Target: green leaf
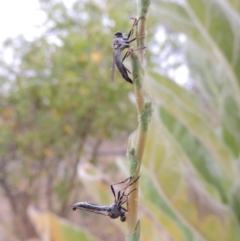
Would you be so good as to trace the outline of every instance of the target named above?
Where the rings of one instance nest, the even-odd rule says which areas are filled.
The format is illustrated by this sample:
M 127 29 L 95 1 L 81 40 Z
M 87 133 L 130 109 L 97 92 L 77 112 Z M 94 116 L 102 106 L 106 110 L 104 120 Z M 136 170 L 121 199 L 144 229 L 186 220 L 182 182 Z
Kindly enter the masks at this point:
M 139 219 L 136 225 L 134 233 L 130 235 L 127 235 L 126 238 L 127 241 L 139 241 L 140 239 L 140 222 Z
M 73 224 L 64 219 L 57 216 L 52 213 L 48 212 L 43 213 L 39 212 L 33 208 L 29 208 L 29 215 L 35 227 L 38 232 L 40 238 L 43 239 L 48 236 L 50 240 L 55 241 L 68 241 L 66 240 L 78 241 L 76 240 L 88 241 L 99 240 L 95 237 L 94 237 L 85 230 L 81 229 L 77 227 Z

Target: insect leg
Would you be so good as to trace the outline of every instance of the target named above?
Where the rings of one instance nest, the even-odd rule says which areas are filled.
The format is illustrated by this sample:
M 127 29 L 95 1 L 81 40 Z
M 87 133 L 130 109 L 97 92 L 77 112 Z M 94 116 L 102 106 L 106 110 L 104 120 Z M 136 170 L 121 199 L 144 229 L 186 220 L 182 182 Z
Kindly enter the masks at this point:
M 110 185 L 112 192 L 114 196 L 116 202 L 116 194 L 114 189 L 113 186 L 116 185 L 124 183 L 132 178 L 130 177 L 125 180 L 124 181 L 113 184 Z M 118 191 L 118 196 L 117 200 L 118 200 L 120 195 Z
M 122 205 L 128 201 L 128 196 L 134 191 L 138 189 L 136 188 L 132 190 L 127 194 L 122 194 L 120 202 L 117 204 Z M 126 196 L 126 200 L 122 200 L 124 196 L 125 198 Z
M 134 17 L 130 18 L 135 20 L 134 21 L 133 27 L 137 26 L 140 19 L 144 18 L 144 16 L 142 16 L 138 19 L 137 19 Z
M 128 180 L 131 181 L 132 177 L 130 177 L 125 180 L 121 182 L 117 183 L 111 185 L 111 189 L 113 193 L 115 200 L 115 202 L 119 204 L 120 203 L 122 203 L 122 199 L 127 196 L 132 192 L 134 192 L 132 191 L 137 189 L 135 189 L 131 190 L 130 193 L 129 192 L 126 196 L 125 192 L 128 187 L 132 185 L 139 180 L 140 176 L 137 177 L 139 178 L 137 178 L 131 183 L 127 184 L 127 186 L 120 190 L 117 195 L 117 200 L 116 198 L 115 189 L 114 191 L 113 185 L 116 185 L 124 183 L 128 181 Z M 126 199 L 123 203 L 127 202 L 127 201 Z
M 130 40 L 129 43 L 130 43 L 136 40 L 137 39 L 142 39 L 146 37 L 144 36 L 140 37 L 137 37 Z
M 122 63 L 125 59 L 126 58 L 129 56 L 129 51 L 127 51 L 124 56 L 122 60 Z
M 130 51 L 128 50 L 124 56 L 122 60 L 122 63 L 125 59 L 126 58 L 130 55 Z
M 120 184 L 127 182 L 127 181 L 132 179 L 132 177 L 129 177 L 123 181 L 110 185 L 112 186 Z
M 122 203 L 122 202 L 122 199 L 126 196 L 127 196 L 132 192 L 135 190 L 136 190 L 136 188 L 132 190 L 126 195 L 125 193 L 126 189 L 130 186 L 132 185 L 139 180 L 140 176 L 140 175 L 131 183 L 130 183 L 125 187 L 121 190 L 120 191 L 120 192 L 123 191 L 120 197 L 119 199 L 118 197 L 118 203 L 121 203 L 123 204 L 123 203 L 125 203 L 127 200 L 125 201 L 124 202 Z
M 137 19 L 134 17 L 129 18 L 134 20 L 134 21 L 133 25 L 130 31 L 129 32 L 127 39 L 129 40 L 133 33 L 134 28 L 136 25 Z
M 126 213 L 127 211 L 127 209 L 125 207 L 121 206 L 121 209 L 125 211 Z
M 118 192 L 118 200 L 119 200 L 121 192 L 123 189 L 125 191 L 127 188 L 136 182 L 137 182 L 140 177 L 140 174 L 137 179 L 133 182 L 129 184 Z M 111 185 L 111 186 L 120 184 L 124 183 L 129 180 L 131 181 L 132 177 L 130 177 L 125 180 L 121 182 L 114 184 Z M 128 194 L 126 195 L 129 195 L 133 190 Z M 121 198 L 124 193 L 125 196 L 124 191 L 123 194 L 122 193 Z
M 122 60 L 122 63 L 125 59 L 126 58 L 130 55 L 130 50 L 128 50 L 125 54 Z M 145 36 L 137 38 L 135 38 L 129 41 L 129 43 L 130 43 L 137 39 L 145 38 Z M 147 47 L 143 47 L 136 49 L 137 50 L 138 50 L 146 48 Z M 134 49 L 134 51 L 135 51 L 135 50 Z
M 130 184 L 126 187 L 128 187 L 132 185 L 139 180 L 140 176 L 140 175 L 131 183 L 128 183 Z
M 134 17 L 129 18 L 134 20 L 134 22 L 130 31 L 129 32 L 127 39 L 129 40 L 132 35 L 133 35 L 134 27 L 137 26 L 138 22 L 142 17 L 143 19 L 143 16 L 141 17 L 137 20 L 137 19 L 138 18 Z M 132 39 L 131 43 L 133 41 Z
M 123 67 L 127 72 L 131 74 L 131 73 L 125 66 L 124 64 Z
M 145 47 L 140 47 L 136 49 L 132 50 L 134 51 L 136 51 L 147 48 L 144 46 Z
M 129 33 L 127 39 L 129 40 L 132 35 L 133 35 L 134 27 L 137 26 L 140 19 L 144 18 L 144 16 L 142 16 L 138 19 L 135 17 L 133 17 L 129 18 L 134 20 L 134 22 L 132 28 Z M 134 40 L 129 41 L 131 42 Z
M 124 191 L 123 194 L 127 188 L 132 185 L 139 180 L 140 176 L 140 174 L 133 182 L 128 184 L 127 186 L 120 190 L 123 191 L 124 189 Z M 133 178 L 131 177 L 127 178 L 131 180 Z M 126 180 L 127 180 L 127 179 L 126 178 Z
M 128 41 L 133 34 L 133 28 L 132 28 L 129 33 L 127 37 L 127 39 Z
M 115 191 L 113 187 L 113 185 L 110 185 L 112 193 L 113 193 L 115 201 L 116 203 L 116 196 Z
M 136 51 L 147 48 L 145 47 L 141 47 L 133 50 L 128 50 L 124 56 L 122 60 L 122 62 L 130 55 L 131 51 Z

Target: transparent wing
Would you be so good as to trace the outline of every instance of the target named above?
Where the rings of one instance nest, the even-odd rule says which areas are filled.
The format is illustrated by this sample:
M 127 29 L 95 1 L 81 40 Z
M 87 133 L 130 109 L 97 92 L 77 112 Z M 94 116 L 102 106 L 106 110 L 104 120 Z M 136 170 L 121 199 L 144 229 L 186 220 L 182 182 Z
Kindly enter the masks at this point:
M 106 216 L 109 216 L 107 212 L 108 211 L 101 211 L 103 212 L 99 211 L 96 211 L 83 208 L 79 207 L 77 209 L 85 211 L 94 213 Z
M 113 49 L 112 65 L 111 72 L 111 81 L 114 81 L 114 77 L 115 67 L 115 49 Z

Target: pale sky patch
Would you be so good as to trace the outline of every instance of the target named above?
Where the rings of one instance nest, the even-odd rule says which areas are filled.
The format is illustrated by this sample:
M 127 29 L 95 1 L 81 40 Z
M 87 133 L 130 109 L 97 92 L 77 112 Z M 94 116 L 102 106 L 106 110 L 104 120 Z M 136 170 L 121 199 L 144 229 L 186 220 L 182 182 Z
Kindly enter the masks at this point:
M 5 39 L 9 38 L 13 38 L 19 35 L 19 34 L 23 34 L 26 38 L 30 40 L 36 36 L 38 36 L 41 34 L 38 30 L 37 26 L 41 25 L 45 19 L 45 15 L 43 12 L 39 11 L 39 7 L 38 0 L 23 0 L 19 1 L 15 0 L 8 0 L 6 1 L 0 1 L 0 42 L 2 43 Z

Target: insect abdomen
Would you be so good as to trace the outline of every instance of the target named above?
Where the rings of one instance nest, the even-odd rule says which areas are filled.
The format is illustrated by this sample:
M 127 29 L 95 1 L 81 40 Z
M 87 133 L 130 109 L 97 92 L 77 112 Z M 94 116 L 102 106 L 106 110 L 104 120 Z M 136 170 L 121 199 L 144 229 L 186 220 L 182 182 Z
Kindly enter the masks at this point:
M 116 63 L 117 68 L 118 66 L 119 71 L 124 79 L 130 83 L 133 84 L 133 82 L 129 76 L 128 75 L 126 68 L 120 60 L 117 60 Z

